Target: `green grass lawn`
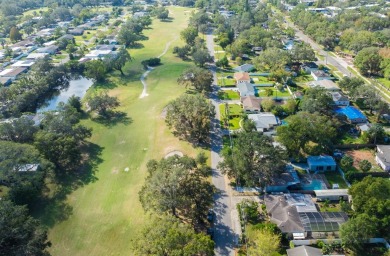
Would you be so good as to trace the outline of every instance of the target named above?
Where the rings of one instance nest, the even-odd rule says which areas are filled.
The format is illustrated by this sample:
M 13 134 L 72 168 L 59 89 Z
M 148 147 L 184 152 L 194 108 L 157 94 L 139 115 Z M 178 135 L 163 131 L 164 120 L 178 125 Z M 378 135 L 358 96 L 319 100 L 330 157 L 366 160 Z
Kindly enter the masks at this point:
M 34 16 L 34 12 L 36 12 L 39 16 L 40 12 L 47 12 L 49 8 L 47 7 L 43 7 L 41 8 L 29 10 L 24 12 L 23 15 L 24 17 L 28 15 Z
M 344 180 L 339 172 L 335 171 L 331 172 L 325 172 L 324 174 L 326 178 L 331 186 L 332 188 L 333 184 L 338 184 L 341 189 L 345 189 L 348 188 L 348 187 Z
M 223 91 L 219 91 L 219 93 L 218 95 L 219 99 L 224 100 L 236 100 L 240 99 L 240 96 L 238 92 L 237 91 L 229 90 L 225 90 Z
M 219 77 L 218 80 L 218 85 L 222 87 L 231 87 L 236 85 L 236 83 L 235 79 L 228 78 L 224 77 Z
M 309 74 L 305 74 L 307 75 L 300 75 L 296 77 L 293 78 L 293 81 L 296 83 L 306 83 L 312 81 L 314 81 L 313 77 Z
M 229 106 L 229 129 L 232 130 L 236 130 L 240 128 L 240 124 L 242 111 L 242 107 L 240 105 L 236 104 L 228 104 Z M 223 114 L 225 113 L 225 104 L 220 104 L 219 107 L 220 109 L 220 113 Z M 222 122 L 221 120 L 221 125 L 224 126 L 223 120 Z
M 274 83 L 267 78 L 269 77 L 259 76 L 255 76 L 257 77 L 252 77 L 252 81 L 253 80 L 255 84 L 268 83 Z
M 356 137 L 351 135 L 347 133 L 345 133 L 341 139 L 340 142 L 340 144 L 363 144 L 366 142 L 360 137 L 362 136 Z
M 259 97 L 270 97 L 268 96 L 266 94 L 266 89 L 272 89 L 273 91 L 273 95 L 271 97 L 277 97 L 275 96 L 282 97 L 286 97 L 291 96 L 289 92 L 288 92 L 286 88 L 283 92 L 273 87 L 257 87 L 258 91 L 258 92 Z
M 377 81 L 386 87 L 390 89 L 390 80 L 386 78 L 376 78 Z
M 60 256 L 70 255 L 74 256 L 89 255 L 132 255 L 131 240 L 148 220 L 148 216 L 144 212 L 138 200 L 138 192 L 142 186 L 146 173 L 146 163 L 151 159 L 159 159 L 173 150 L 179 150 L 194 157 L 197 151 L 190 144 L 175 138 L 166 126 L 161 114 L 167 103 L 185 92 L 185 88 L 177 84 L 176 80 L 183 70 L 193 65 L 189 62 L 183 62 L 172 54 L 172 48 L 177 45 L 184 45 L 180 40 L 180 31 L 187 27 L 187 21 L 190 15 L 184 10 L 192 10 L 179 7 L 169 7 L 173 21 L 167 22 L 154 21 L 151 29 L 145 31 L 145 35 L 149 37 L 149 41 L 142 41 L 144 48 L 129 50 L 134 60 L 128 63 L 124 69 L 126 75 L 122 78 L 118 71 L 113 72 L 107 83 L 97 85 L 87 93 L 97 90 L 109 89 L 109 94 L 117 96 L 122 105 L 117 109 L 124 112 L 132 119 L 129 124 L 119 124 L 108 126 L 103 125 L 88 119 L 81 123 L 94 129 L 90 142 L 101 147 L 100 162 L 95 170 L 94 181 L 79 186 L 76 190 L 72 190 L 67 194 L 65 202 L 69 205 L 71 214 L 66 220 L 50 225 L 51 211 L 63 212 L 63 208 L 56 205 L 52 205 L 49 212 L 42 211 L 33 214 L 45 224 L 49 225 L 49 238 L 52 243 L 50 254 Z M 174 39 L 166 55 L 161 58 L 163 64 L 151 72 L 147 79 L 149 96 L 141 99 L 142 85 L 139 79 L 144 70 L 141 64 L 142 60 L 157 56 L 163 52 L 166 44 Z M 129 172 L 123 171 L 128 167 Z

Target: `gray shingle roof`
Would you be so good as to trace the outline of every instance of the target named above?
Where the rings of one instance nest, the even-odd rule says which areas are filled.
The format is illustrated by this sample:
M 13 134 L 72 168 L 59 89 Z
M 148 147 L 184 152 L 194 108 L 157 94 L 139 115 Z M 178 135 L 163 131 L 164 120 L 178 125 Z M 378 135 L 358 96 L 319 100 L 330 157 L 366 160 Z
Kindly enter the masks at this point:
M 287 249 L 287 255 L 290 256 L 321 256 L 323 255 L 321 250 L 319 249 L 308 246 L 303 245 L 303 246 L 296 247 L 291 249 Z

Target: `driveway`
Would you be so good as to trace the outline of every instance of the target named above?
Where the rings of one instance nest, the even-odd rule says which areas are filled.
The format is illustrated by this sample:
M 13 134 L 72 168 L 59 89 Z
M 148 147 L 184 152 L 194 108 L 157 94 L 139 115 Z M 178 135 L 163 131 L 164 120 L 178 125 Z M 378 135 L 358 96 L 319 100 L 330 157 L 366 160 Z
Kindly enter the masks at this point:
M 238 241 L 238 237 L 234 231 L 232 220 L 232 214 L 234 214 L 235 205 L 232 204 L 232 197 L 230 191 L 229 191 L 226 177 L 220 171 L 217 167 L 218 164 L 221 160 L 220 154 L 222 147 L 222 131 L 220 125 L 219 101 L 217 96 L 217 92 L 219 89 L 217 85 L 216 68 L 214 63 L 210 65 L 210 69 L 213 73 L 214 77 L 214 89 L 210 96 L 212 103 L 215 107 L 216 113 L 212 120 L 212 125 L 210 133 L 211 143 L 211 156 L 212 182 L 218 191 L 214 196 L 215 204 L 214 208 L 216 215 L 216 220 L 214 225 L 215 231 L 214 230 L 215 251 L 216 255 L 220 255 L 227 256 L 234 255 L 234 248 Z M 210 31 L 206 37 L 207 46 L 211 56 L 214 56 L 214 45 L 212 31 Z

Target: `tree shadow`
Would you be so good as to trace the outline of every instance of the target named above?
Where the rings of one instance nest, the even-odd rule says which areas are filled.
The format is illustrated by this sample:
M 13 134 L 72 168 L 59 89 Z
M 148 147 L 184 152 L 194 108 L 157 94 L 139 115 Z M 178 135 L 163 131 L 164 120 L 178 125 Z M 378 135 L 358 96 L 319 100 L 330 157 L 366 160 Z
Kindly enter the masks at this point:
M 132 118 L 127 116 L 127 113 L 120 111 L 109 110 L 105 116 L 99 116 L 91 119 L 96 122 L 104 125 L 110 128 L 120 123 L 127 125 L 131 124 L 133 122 Z
M 169 17 L 167 18 L 159 21 L 164 22 L 173 22 L 174 19 L 171 17 Z
M 144 45 L 142 43 L 136 42 L 129 47 L 129 48 L 134 49 L 140 49 L 144 48 Z
M 104 147 L 88 142 L 81 148 L 83 159 L 84 159 L 81 165 L 77 170 L 65 172 L 57 172 L 55 175 L 55 187 L 52 195 L 43 197 L 36 203 L 32 209 L 32 215 L 40 220 L 42 224 L 48 227 L 52 227 L 58 223 L 67 220 L 73 213 L 73 208 L 66 202 L 67 196 L 77 189 L 86 185 L 97 181 L 98 179 L 95 175 L 98 165 L 102 163 L 101 154 Z
M 139 40 L 141 41 L 145 41 L 149 39 L 149 37 L 142 34 L 140 35 L 139 36 Z
M 93 86 L 98 89 L 113 89 L 117 87 L 117 84 L 111 81 L 106 79 L 105 81 L 99 82 L 94 84 Z

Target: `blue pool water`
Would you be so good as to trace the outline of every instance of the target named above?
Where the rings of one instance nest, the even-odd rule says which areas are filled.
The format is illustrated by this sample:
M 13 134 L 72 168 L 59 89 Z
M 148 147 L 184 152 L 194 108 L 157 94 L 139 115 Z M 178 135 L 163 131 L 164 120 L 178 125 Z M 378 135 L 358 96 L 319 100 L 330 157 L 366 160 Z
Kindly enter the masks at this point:
M 303 190 L 319 190 L 323 189 L 323 186 L 321 181 L 319 180 L 312 180 L 312 182 L 308 184 L 301 184 L 302 191 Z

